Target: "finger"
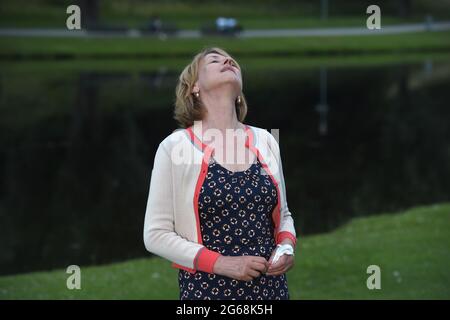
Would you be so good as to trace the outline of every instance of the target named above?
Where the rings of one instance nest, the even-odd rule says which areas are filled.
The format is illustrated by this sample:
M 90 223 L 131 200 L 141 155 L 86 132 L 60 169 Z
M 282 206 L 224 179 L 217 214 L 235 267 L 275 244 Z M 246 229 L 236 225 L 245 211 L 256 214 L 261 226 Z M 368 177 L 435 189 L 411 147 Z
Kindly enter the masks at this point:
M 276 271 L 283 267 L 283 260 L 282 262 L 280 258 L 280 260 L 274 264 L 270 265 L 268 269 L 268 271 Z
M 246 282 L 253 280 L 253 278 L 251 276 L 247 275 L 245 276 L 240 280 L 242 280 Z
M 271 271 L 277 271 L 282 268 L 283 268 L 286 262 L 286 255 L 284 255 L 279 258 L 279 259 L 275 264 L 271 264 L 268 270 Z
M 252 260 L 252 261 L 256 262 L 261 263 L 268 266 L 269 263 L 268 262 L 264 257 L 254 256 Z
M 278 275 L 284 273 L 284 269 L 286 268 L 282 267 L 284 268 L 275 269 L 277 270 L 272 270 L 267 272 L 266 275 Z
M 253 278 L 256 278 L 260 276 L 260 272 L 253 269 L 250 269 L 247 274 L 251 276 L 253 280 Z
M 252 261 L 252 264 L 255 264 L 262 265 L 268 268 L 270 264 L 269 263 L 267 260 L 263 259 L 261 260 L 256 260 Z
M 288 262 L 287 263 L 288 267 L 286 271 L 289 271 L 295 264 L 295 260 L 293 256 L 289 256 Z
M 265 275 L 270 276 L 278 276 L 283 274 L 286 272 L 283 270 L 275 272 L 269 272 Z
M 267 275 L 276 274 L 281 274 L 285 272 L 286 272 L 286 268 L 283 266 L 277 269 L 271 270 L 266 273 Z
M 271 271 L 266 274 L 266 275 L 270 276 L 274 276 L 281 275 L 287 272 L 287 269 L 285 268 L 283 268 L 275 271 Z
M 265 275 L 279 275 L 283 274 L 287 272 L 291 269 L 294 264 L 294 260 L 291 256 L 287 256 L 285 265 L 282 267 L 276 270 L 272 270 L 266 273 L 268 274 Z
M 256 262 L 250 267 L 253 269 L 261 273 L 266 273 L 268 269 L 268 267 L 264 264 L 260 263 L 256 263 Z
M 253 261 L 251 265 L 251 267 L 265 273 L 269 268 L 270 265 L 269 264 L 267 260 L 262 260 L 264 261 L 259 260 L 261 261 Z

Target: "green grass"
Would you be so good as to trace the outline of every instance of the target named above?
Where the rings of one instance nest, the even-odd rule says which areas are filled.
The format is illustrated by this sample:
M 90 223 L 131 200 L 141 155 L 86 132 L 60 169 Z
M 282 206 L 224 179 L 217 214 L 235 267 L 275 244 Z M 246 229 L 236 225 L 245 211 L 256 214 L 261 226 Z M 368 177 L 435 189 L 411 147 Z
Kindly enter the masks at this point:
M 308 56 L 327 55 L 370 54 L 403 53 L 434 52 L 450 52 L 450 32 L 445 32 L 424 32 L 412 34 L 364 36 L 326 37 L 284 38 L 258 38 L 244 39 L 222 38 L 178 39 L 161 40 L 156 38 L 139 38 L 135 39 L 123 38 L 110 39 L 106 38 L 99 39 L 37 38 L 26 38 L 0 37 L 0 59 L 11 58 L 94 58 L 99 59 L 138 58 L 142 59 L 150 58 L 191 57 L 203 47 L 217 45 L 240 57 L 249 56 L 281 57 L 304 55 Z
M 301 238 L 297 249 L 295 267 L 288 274 L 288 282 L 292 299 L 450 299 L 450 203 L 411 208 L 405 211 L 355 219 L 331 233 Z M 155 257 L 102 266 L 82 267 L 82 289 L 70 291 L 66 287 L 66 274 L 64 270 L 0 277 L 0 299 L 178 299 L 177 271 L 171 267 L 168 261 Z M 366 286 L 367 267 L 374 264 L 381 268 L 381 290 L 368 290 Z
M 4 75 L 14 77 L 37 73 L 42 75 L 49 74 L 55 74 L 61 76 L 76 72 L 88 71 L 109 72 L 130 72 L 157 71 L 162 68 L 172 72 L 180 72 L 190 61 L 190 57 L 183 58 L 155 59 L 110 59 L 106 60 L 88 59 L 62 60 L 57 61 L 53 60 L 34 60 L 0 61 L 0 67 Z M 321 56 L 304 58 L 291 56 L 285 58 L 259 57 L 252 58 L 248 57 L 239 58 L 239 62 L 242 68 L 244 73 L 251 72 L 258 70 L 291 70 L 294 68 L 301 70 L 308 68 L 314 68 L 326 66 L 336 68 L 341 67 L 345 68 L 352 67 L 364 67 L 390 65 L 396 65 L 404 63 L 423 63 L 424 60 L 431 59 L 435 62 L 441 61 L 448 62 L 450 58 L 449 54 L 444 52 L 440 53 L 424 53 L 392 54 L 356 55 Z

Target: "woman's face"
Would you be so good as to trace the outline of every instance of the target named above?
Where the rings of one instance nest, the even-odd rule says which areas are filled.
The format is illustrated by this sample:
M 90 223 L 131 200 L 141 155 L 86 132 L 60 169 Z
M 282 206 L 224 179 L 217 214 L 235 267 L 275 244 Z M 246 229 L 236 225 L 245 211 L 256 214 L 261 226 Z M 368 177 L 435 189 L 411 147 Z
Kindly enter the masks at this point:
M 230 85 L 234 87 L 238 95 L 242 90 L 242 81 L 241 72 L 234 60 L 230 57 L 221 55 L 217 53 L 209 53 L 200 61 L 198 77 L 194 91 L 207 91 L 225 85 Z

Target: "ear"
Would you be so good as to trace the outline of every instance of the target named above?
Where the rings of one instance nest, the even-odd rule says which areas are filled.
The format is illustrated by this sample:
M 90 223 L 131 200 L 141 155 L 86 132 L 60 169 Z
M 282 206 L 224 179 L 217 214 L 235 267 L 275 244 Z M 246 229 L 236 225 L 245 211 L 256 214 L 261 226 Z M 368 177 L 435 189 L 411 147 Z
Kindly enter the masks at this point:
M 193 87 L 192 90 L 191 94 L 192 93 L 199 92 L 200 91 L 199 88 L 198 83 L 196 82 Z

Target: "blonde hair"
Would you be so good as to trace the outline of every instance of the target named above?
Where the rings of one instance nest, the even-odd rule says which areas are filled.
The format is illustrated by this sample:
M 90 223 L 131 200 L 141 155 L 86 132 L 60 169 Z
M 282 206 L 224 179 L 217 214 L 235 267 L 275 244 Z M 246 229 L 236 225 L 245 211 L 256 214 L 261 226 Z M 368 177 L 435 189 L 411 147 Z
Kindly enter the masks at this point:
M 193 95 L 192 92 L 194 85 L 198 78 L 198 73 L 200 62 L 205 56 L 211 53 L 216 53 L 225 56 L 230 57 L 239 69 L 241 69 L 238 63 L 226 52 L 222 49 L 217 47 L 209 47 L 204 49 L 195 56 L 189 65 L 186 66 L 180 75 L 176 88 L 176 98 L 175 103 L 174 118 L 182 128 L 186 128 L 191 126 L 196 120 L 202 120 L 205 112 L 205 109 L 200 100 Z M 240 93 L 241 102 L 239 103 L 235 102 L 236 113 L 239 121 L 243 122 L 247 113 L 247 104 L 243 92 Z

